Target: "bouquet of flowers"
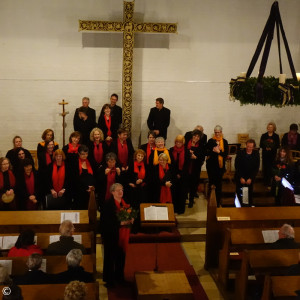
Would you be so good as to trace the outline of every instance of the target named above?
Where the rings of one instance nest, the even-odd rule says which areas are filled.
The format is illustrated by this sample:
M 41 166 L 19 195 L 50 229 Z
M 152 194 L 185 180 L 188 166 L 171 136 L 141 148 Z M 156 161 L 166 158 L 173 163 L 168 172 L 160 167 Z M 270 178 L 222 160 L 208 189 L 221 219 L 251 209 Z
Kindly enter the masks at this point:
M 136 210 L 131 207 L 125 208 L 127 207 L 122 207 L 118 213 L 117 214 L 118 219 L 120 222 L 125 221 L 131 221 L 132 219 L 136 219 L 138 215 L 138 210 Z

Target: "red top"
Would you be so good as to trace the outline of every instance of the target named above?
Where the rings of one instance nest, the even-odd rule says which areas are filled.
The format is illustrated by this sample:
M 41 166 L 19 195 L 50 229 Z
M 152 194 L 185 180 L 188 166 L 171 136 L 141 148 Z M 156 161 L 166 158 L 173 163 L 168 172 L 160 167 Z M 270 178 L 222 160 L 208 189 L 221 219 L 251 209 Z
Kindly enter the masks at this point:
M 34 253 L 37 253 L 43 255 L 43 251 L 41 250 L 39 246 L 35 245 L 30 245 L 29 247 L 28 245 L 26 249 L 22 248 L 17 249 L 19 248 L 13 247 L 11 248 L 8 253 L 8 257 L 16 257 L 29 256 Z

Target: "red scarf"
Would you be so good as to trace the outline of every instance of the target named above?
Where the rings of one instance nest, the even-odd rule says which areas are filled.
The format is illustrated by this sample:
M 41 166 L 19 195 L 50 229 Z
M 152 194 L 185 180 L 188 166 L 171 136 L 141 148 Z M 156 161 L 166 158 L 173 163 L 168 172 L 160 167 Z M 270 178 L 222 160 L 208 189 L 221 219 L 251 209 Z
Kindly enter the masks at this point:
M 177 162 L 178 156 L 179 153 L 178 169 L 180 170 L 183 170 L 184 160 L 185 154 L 184 147 L 179 148 L 176 146 L 174 146 L 173 151 L 173 157 L 175 162 Z
M 151 153 L 154 148 L 151 148 L 149 142 L 147 145 L 146 155 L 147 157 L 147 164 L 149 164 L 149 158 L 151 154 Z
M 161 185 L 160 198 L 160 203 L 172 203 L 172 199 L 171 190 L 170 188 L 164 185 L 162 187 Z M 162 181 L 165 176 L 165 172 L 167 172 L 169 168 L 167 163 L 165 170 L 160 164 L 159 167 L 159 179 Z
M 122 248 L 124 252 L 126 252 L 128 248 L 130 231 L 130 227 L 126 226 L 120 226 L 119 231 L 119 240 L 118 244 L 120 248 Z M 129 208 L 130 206 L 122 199 L 121 198 L 121 203 L 115 200 L 116 210 L 117 214 L 121 209 L 122 208 Z
M 187 149 L 190 150 L 192 146 L 192 139 L 188 142 Z M 195 145 L 194 147 L 198 147 L 199 145 L 199 140 Z
M 127 141 L 125 140 L 122 145 L 119 139 L 119 137 L 117 141 L 118 145 L 118 158 L 122 166 L 123 167 L 127 167 L 128 163 L 128 152 Z
M 33 195 L 35 194 L 34 189 L 34 175 L 32 171 L 28 177 L 25 173 L 24 176 L 25 174 L 25 181 L 27 192 L 29 195 Z
M 50 155 L 47 151 L 46 153 L 46 165 L 49 165 L 52 161 L 52 155 L 54 154 Z
M 71 142 L 70 144 L 69 142 L 68 147 L 68 153 L 72 153 L 77 154 L 78 153 L 78 149 L 80 145 L 81 144 L 76 144 L 78 145 L 74 147 Z
M 105 115 L 104 116 L 105 122 L 107 129 L 107 136 L 110 136 L 110 138 L 112 134 L 111 129 L 111 116 L 109 116 L 109 120 L 108 121 Z
M 103 150 L 102 143 L 100 143 L 97 145 L 95 141 L 94 143 L 94 156 L 95 160 L 99 165 L 100 161 L 101 163 L 103 159 Z
M 88 160 L 89 159 L 85 159 L 85 160 L 79 158 L 79 172 L 81 176 L 82 172 L 82 163 L 85 162 L 86 162 L 87 169 L 89 174 L 93 175 L 93 172 L 90 164 Z
M 9 180 L 11 189 L 12 188 L 16 187 L 15 186 L 15 177 L 11 170 L 8 170 Z M 4 185 L 4 181 L 3 174 L 0 170 L 0 189 L 2 189 Z
M 106 200 L 110 199 L 111 195 L 110 190 L 111 185 L 115 183 L 116 172 L 116 168 L 115 167 L 110 170 L 110 171 L 107 175 L 107 180 L 106 191 L 105 200 Z
M 57 163 L 55 161 L 53 164 L 52 180 L 53 184 L 53 188 L 57 193 L 62 190 L 63 186 L 64 186 L 65 176 L 65 164 L 63 161 L 62 164 L 58 169 Z
M 134 162 L 134 173 L 138 174 L 137 175 L 137 179 L 142 179 L 142 181 L 145 177 L 145 169 L 144 162 L 137 163 L 139 162 L 135 161 Z

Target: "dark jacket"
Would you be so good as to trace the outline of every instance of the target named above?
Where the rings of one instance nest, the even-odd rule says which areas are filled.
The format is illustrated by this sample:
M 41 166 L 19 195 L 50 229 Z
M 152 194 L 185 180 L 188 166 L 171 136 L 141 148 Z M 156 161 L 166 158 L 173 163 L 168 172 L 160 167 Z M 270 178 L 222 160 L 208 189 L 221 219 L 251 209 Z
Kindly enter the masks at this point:
M 89 107 L 88 108 L 87 113 L 88 119 L 89 119 L 94 123 L 96 123 L 96 114 L 95 110 Z M 73 122 L 74 130 L 77 131 L 78 129 L 79 124 L 78 122 L 80 121 L 78 109 L 80 108 L 76 108 L 75 114 L 74 115 Z
M 170 123 L 170 115 L 171 111 L 168 108 L 164 107 L 160 110 L 158 108 L 154 107 L 155 108 L 151 108 L 147 121 L 147 123 L 149 130 L 159 130 L 159 135 L 157 136 L 161 136 L 165 138 L 163 139 L 167 139 L 167 130 Z
M 68 283 L 75 280 L 88 283 L 89 282 L 94 282 L 94 277 L 92 273 L 88 272 L 85 271 L 83 267 L 80 266 L 76 267 L 71 267 L 69 266 L 67 271 L 61 272 L 62 273 L 55 274 L 55 281 L 58 283 Z
M 54 275 L 50 274 L 48 274 L 40 270 L 28 270 L 24 275 L 15 277 L 14 279 L 14 283 L 18 285 L 25 285 L 44 284 L 50 284 L 54 282 Z
M 250 179 L 253 181 L 258 173 L 260 162 L 259 152 L 257 150 L 253 150 L 251 154 L 249 156 L 246 152 L 246 150 L 241 150 L 237 155 L 235 162 L 236 176 L 237 180 L 241 179 L 239 178 L 244 178 L 245 180 Z
M 85 253 L 86 255 L 86 250 L 83 246 L 83 245 L 76 242 L 75 242 L 73 237 L 71 236 L 60 236 L 60 240 L 56 242 L 49 244 L 49 245 L 46 252 L 47 255 L 67 255 L 71 249 L 80 249 L 84 255 Z
M 293 238 L 282 238 L 280 239 L 279 239 L 273 243 L 270 244 L 270 248 L 273 249 L 298 249 L 300 248 L 300 244 L 296 242 Z

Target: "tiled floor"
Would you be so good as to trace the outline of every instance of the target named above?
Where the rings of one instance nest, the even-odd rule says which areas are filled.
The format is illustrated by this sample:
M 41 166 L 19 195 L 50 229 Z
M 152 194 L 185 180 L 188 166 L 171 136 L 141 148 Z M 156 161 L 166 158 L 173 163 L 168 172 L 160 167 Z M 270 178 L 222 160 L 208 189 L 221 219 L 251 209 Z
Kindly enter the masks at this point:
M 207 294 L 209 299 L 218 300 L 223 299 L 222 295 L 219 292 L 213 280 L 209 274 L 204 268 L 205 250 L 205 242 L 183 242 L 182 245 L 187 257 L 194 268 L 204 289 Z M 206 207 L 207 203 L 202 193 L 199 198 L 195 199 L 195 204 L 193 208 L 187 208 L 185 214 L 183 215 L 176 216 L 179 223 L 189 221 L 206 221 Z M 100 299 L 104 300 L 108 299 L 106 289 L 103 284 L 102 277 L 102 270 L 103 264 L 102 253 L 102 249 L 101 245 L 97 245 L 97 273 L 99 278 L 100 288 Z M 181 228 L 180 231 L 185 234 L 194 234 L 205 233 L 205 228 Z

